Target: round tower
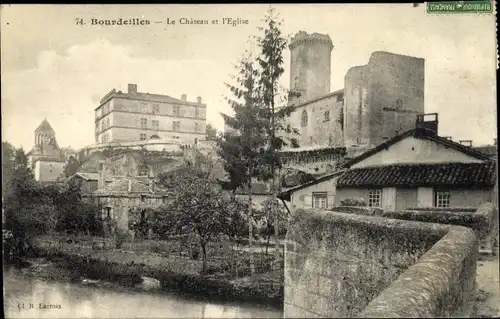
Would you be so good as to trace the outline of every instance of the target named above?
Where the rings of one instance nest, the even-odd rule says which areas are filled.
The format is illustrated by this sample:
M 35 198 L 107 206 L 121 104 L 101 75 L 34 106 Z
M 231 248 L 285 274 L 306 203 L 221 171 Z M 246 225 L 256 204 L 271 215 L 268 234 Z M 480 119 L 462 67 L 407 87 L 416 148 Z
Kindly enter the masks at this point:
M 294 92 L 300 93 L 300 97 L 291 98 L 291 100 L 299 103 L 313 99 L 330 93 L 331 63 L 331 52 L 334 47 L 331 38 L 327 35 L 315 33 L 309 34 L 303 31 L 299 31 L 292 39 L 289 46 L 291 55 L 290 70 L 290 90 Z

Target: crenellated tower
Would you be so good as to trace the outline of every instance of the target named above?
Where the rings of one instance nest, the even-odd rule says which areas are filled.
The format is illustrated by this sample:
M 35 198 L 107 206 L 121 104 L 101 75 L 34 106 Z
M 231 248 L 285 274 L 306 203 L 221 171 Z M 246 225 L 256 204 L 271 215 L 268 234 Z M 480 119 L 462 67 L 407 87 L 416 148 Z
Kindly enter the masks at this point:
M 316 98 L 330 93 L 331 63 L 331 53 L 334 47 L 331 39 L 328 35 L 316 33 L 310 34 L 304 31 L 299 31 L 291 40 L 289 47 L 291 53 L 290 72 L 290 90 L 297 92 L 302 95 L 298 98 L 291 98 L 290 102 L 296 104 Z

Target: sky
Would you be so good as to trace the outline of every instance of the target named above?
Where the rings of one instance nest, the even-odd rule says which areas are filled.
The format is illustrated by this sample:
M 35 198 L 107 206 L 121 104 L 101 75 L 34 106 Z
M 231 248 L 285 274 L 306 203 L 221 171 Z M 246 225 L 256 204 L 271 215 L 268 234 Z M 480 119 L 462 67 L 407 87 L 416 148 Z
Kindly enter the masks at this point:
M 268 5 L 213 5 L 1 5 L 1 83 L 2 139 L 29 150 L 34 142 L 34 130 L 45 117 L 54 129 L 60 146 L 78 148 L 94 143 L 94 110 L 99 104 L 99 100 L 112 89 L 126 91 L 128 82 L 137 84 L 140 92 L 164 94 L 177 98 L 186 93 L 189 102 L 200 96 L 207 105 L 207 121 L 220 130 L 225 126 L 219 112 L 231 114 L 231 109 L 222 97 L 231 95 L 224 83 L 231 82 L 231 75 L 235 73 L 234 64 L 251 45 L 248 38 L 259 34 Z M 424 4 L 415 8 L 410 4 L 288 4 L 273 5 L 283 20 L 282 32 L 289 37 L 300 30 L 328 34 L 335 45 L 331 57 L 331 91 L 344 88 L 344 75 L 350 67 L 366 64 L 374 51 L 385 51 L 425 58 L 425 112 L 439 112 L 439 135 L 452 136 L 454 140 L 473 140 L 475 145 L 491 144 L 496 136 L 496 49 L 494 14 L 459 14 L 445 15 L 427 14 Z M 149 19 L 152 24 L 139 26 L 107 26 L 91 25 L 91 19 L 119 19 Z M 287 49 L 284 56 L 285 72 L 280 82 L 289 87 L 289 53 Z M 209 25 L 178 24 L 180 18 L 209 20 Z M 223 18 L 248 20 L 247 24 L 229 25 L 221 23 Z M 86 25 L 76 25 L 81 17 Z M 174 25 L 167 24 L 167 20 L 178 22 Z M 211 24 L 212 20 L 218 20 L 220 24 Z

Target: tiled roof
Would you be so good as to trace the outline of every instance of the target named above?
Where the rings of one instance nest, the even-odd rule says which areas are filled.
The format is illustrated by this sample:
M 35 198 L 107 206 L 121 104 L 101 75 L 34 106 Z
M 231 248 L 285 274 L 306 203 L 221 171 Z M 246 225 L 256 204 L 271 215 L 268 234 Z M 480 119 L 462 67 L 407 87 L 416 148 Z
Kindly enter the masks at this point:
M 488 145 L 486 146 L 482 146 L 474 147 L 474 149 L 485 154 L 490 156 L 495 157 L 497 156 L 497 147 L 493 145 Z
M 251 191 L 252 195 L 267 195 L 271 194 L 269 185 L 266 183 L 256 181 L 258 182 L 253 182 L 252 185 Z M 248 191 L 244 189 L 238 189 L 237 191 L 236 189 L 236 194 L 241 195 L 247 195 Z
M 54 131 L 53 129 L 46 119 L 44 119 L 41 123 L 36 129 L 35 132 L 47 132 L 54 133 Z
M 78 172 L 71 177 L 78 176 L 85 180 L 91 181 L 95 181 L 99 180 L 99 175 L 98 173 L 94 173 Z M 105 175 L 105 181 L 112 181 L 116 179 L 125 178 L 122 176 L 115 176 Z
M 278 195 L 278 198 L 289 201 L 291 200 L 291 194 L 301 189 L 320 183 L 334 178 L 337 177 L 342 174 L 346 170 L 338 170 L 321 176 L 315 177 L 315 179 L 303 184 L 289 188 L 285 190 Z
M 411 187 L 424 186 L 493 186 L 496 181 L 496 163 L 492 161 L 478 163 L 458 163 L 436 164 L 420 164 L 398 165 L 354 169 L 346 171 L 337 181 L 337 187 L 355 187 L 407 186 Z
M 421 139 L 429 140 L 434 142 L 456 150 L 468 155 L 477 159 L 484 160 L 489 160 L 490 158 L 488 155 L 469 147 L 440 136 L 429 130 L 421 128 L 417 128 L 408 131 L 396 136 L 385 142 L 375 147 L 352 159 L 345 164 L 347 168 L 381 151 L 386 149 L 390 146 L 410 136 Z
M 102 188 L 93 193 L 98 194 L 128 193 L 149 194 L 149 185 L 135 179 L 129 179 L 125 178 L 116 180 Z M 155 189 L 155 193 L 162 193 L 166 191 L 160 188 L 156 184 Z M 129 193 L 129 181 L 131 185 L 131 190 Z

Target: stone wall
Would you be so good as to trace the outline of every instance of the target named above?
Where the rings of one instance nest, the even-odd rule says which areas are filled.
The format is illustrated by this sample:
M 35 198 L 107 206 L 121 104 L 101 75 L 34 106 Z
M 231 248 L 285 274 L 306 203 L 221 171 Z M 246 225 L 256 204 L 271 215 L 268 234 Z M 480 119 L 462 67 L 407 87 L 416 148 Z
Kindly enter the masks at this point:
M 285 253 L 285 288 L 284 317 L 391 317 L 448 316 L 461 308 L 475 290 L 475 274 L 477 252 L 477 240 L 472 230 L 463 227 L 406 221 L 371 216 L 333 212 L 318 212 L 311 210 L 297 210 L 294 215 L 287 237 Z
M 404 210 L 400 212 L 382 212 L 379 216 L 389 218 L 425 222 L 447 224 L 468 227 L 474 231 L 480 242 L 480 248 L 494 252 L 493 246 L 499 243 L 495 243 L 498 232 L 498 209 L 491 203 L 484 203 L 478 208 L 415 208 Z

